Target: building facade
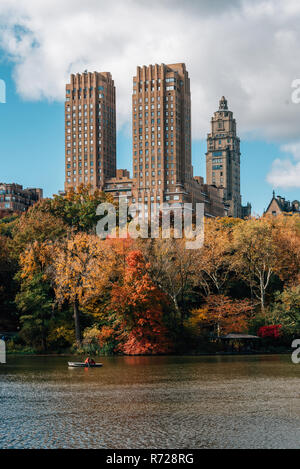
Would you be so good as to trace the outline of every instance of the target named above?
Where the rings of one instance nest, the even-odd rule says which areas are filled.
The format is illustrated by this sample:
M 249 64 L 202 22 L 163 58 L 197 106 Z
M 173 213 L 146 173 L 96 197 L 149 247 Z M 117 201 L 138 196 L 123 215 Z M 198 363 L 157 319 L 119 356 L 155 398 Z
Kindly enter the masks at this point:
M 91 186 L 92 190 L 98 189 L 102 190 L 106 179 L 116 177 L 116 119 L 115 86 L 110 73 L 86 72 L 70 76 L 70 83 L 66 85 L 65 118 L 65 192 L 82 184 Z
M 133 156 L 133 177 L 137 200 L 144 203 L 149 201 L 161 203 L 165 201 L 183 201 L 186 196 L 185 183 L 192 179 L 191 152 L 191 113 L 190 82 L 187 70 L 184 63 L 165 65 L 166 64 L 137 67 L 136 75 L 133 79 L 132 110 Z
M 43 190 L 39 188 L 31 188 L 23 189 L 23 186 L 18 184 L 13 183 L 9 184 L 4 183 L 0 183 L 0 218 L 15 213 L 19 214 L 23 213 L 28 210 L 28 208 L 43 198 Z
M 242 217 L 249 216 L 251 212 L 251 205 L 242 208 L 240 188 L 240 140 L 237 135 L 236 121 L 233 117 L 232 111 L 229 111 L 227 101 L 223 95 L 219 103 L 219 109 L 214 114 L 211 120 L 211 131 L 207 137 L 206 170 L 206 180 L 208 185 L 214 185 L 220 189 L 224 200 L 229 207 L 228 215 L 234 217 Z

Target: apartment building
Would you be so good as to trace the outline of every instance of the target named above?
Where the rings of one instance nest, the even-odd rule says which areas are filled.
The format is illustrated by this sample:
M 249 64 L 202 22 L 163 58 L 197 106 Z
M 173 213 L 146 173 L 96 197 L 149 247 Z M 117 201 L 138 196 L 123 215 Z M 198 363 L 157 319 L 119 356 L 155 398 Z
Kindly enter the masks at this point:
M 159 203 L 185 200 L 186 193 L 185 188 L 185 182 L 191 179 L 192 175 L 191 156 L 191 115 L 190 80 L 184 63 L 167 64 L 137 67 L 137 72 L 133 79 L 132 110 L 133 156 L 133 177 L 135 192 L 134 202 L 155 202 Z
M 66 86 L 65 109 L 65 192 L 82 184 L 91 186 L 91 190 L 103 189 L 105 179 L 116 177 L 116 117 L 115 86 L 110 73 L 106 72 L 85 72 L 81 74 L 71 75 L 70 82 Z
M 23 186 L 18 184 L 12 183 L 0 183 L 0 219 L 13 213 L 17 213 L 20 214 L 28 210 L 29 206 L 30 207 L 43 198 L 43 190 L 39 188 L 29 188 L 23 189 Z

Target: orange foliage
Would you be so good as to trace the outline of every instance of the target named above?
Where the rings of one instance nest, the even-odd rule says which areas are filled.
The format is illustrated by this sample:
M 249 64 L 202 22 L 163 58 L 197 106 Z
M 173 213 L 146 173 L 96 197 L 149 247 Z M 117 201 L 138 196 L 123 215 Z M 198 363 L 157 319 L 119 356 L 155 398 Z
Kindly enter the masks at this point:
M 248 300 L 233 300 L 232 298 L 222 295 L 211 295 L 207 300 L 206 304 L 201 308 L 193 311 L 190 321 L 193 326 L 198 327 L 212 327 L 214 331 L 218 336 L 222 334 L 233 332 L 244 332 L 247 328 L 247 321 L 253 308 Z
M 162 305 L 164 301 L 164 297 L 160 291 L 154 286 L 146 272 L 146 265 L 143 257 L 140 251 L 131 251 L 126 258 L 126 266 L 123 285 L 115 285 L 112 292 L 112 300 L 111 304 L 116 311 L 121 315 L 121 326 L 124 331 L 120 336 L 123 340 L 119 348 L 123 353 L 132 355 L 145 354 L 160 354 L 170 352 L 172 348 L 171 342 L 167 336 L 168 332 L 166 328 L 163 324 L 163 314 Z
M 58 300 L 62 302 L 66 300 L 72 303 L 77 299 L 80 305 L 90 301 L 96 296 L 97 297 L 107 283 L 112 262 L 109 250 L 104 242 L 100 240 L 97 236 L 84 233 L 78 233 L 66 241 L 66 243 L 60 245 L 55 260 L 55 290 Z
M 31 245 L 28 246 L 24 253 L 20 253 L 20 259 L 19 261 L 21 269 L 21 279 L 32 280 L 33 276 L 37 273 L 41 273 L 44 280 L 50 279 L 52 273 L 52 265 L 55 258 L 57 252 L 56 247 L 51 241 L 46 241 L 41 243 L 35 240 Z
M 299 285 L 300 257 L 300 235 L 299 226 L 297 226 L 299 218 L 296 216 L 289 217 L 281 216 L 276 218 L 275 222 L 271 219 L 274 224 L 273 231 L 273 243 L 276 248 L 276 262 L 275 271 L 282 281 L 292 285 Z

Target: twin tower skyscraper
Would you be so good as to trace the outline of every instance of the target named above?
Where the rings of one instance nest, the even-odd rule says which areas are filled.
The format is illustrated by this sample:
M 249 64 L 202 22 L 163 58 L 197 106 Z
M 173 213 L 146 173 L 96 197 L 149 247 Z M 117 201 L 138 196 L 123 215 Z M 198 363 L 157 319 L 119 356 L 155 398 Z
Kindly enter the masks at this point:
M 88 72 L 71 76 L 70 83 L 66 85 L 65 118 L 65 192 L 82 184 L 91 186 L 91 191 L 98 189 L 112 193 L 115 197 L 126 196 L 130 203 L 162 203 L 175 204 L 204 202 L 206 214 L 210 216 L 226 216 L 241 217 L 249 215 L 250 206 L 242 208 L 240 192 L 240 151 L 239 140 L 236 134 L 236 123 L 224 97 L 220 101 L 219 109 L 211 120 L 211 132 L 207 137 L 206 170 L 206 185 L 202 177 L 194 177 L 191 156 L 191 103 L 190 80 L 184 63 L 167 65 L 163 64 L 137 67 L 137 73 L 133 80 L 132 103 L 132 179 L 127 170 L 116 170 L 116 108 L 115 85 L 110 73 Z

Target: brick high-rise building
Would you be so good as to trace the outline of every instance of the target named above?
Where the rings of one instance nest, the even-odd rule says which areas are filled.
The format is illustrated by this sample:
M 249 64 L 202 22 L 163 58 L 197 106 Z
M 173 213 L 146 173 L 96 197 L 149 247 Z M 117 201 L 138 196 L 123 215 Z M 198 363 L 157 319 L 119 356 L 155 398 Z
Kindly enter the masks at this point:
M 214 185 L 223 190 L 224 201 L 229 204 L 229 216 L 236 217 L 241 217 L 242 213 L 240 187 L 240 140 L 237 136 L 236 129 L 236 122 L 231 111 L 228 110 L 227 100 L 223 96 L 219 103 L 219 109 L 214 115 L 211 120 L 211 133 L 208 134 L 207 139 L 206 168 L 207 177 L 206 181 L 208 185 Z
M 135 189 L 135 196 L 132 202 L 156 202 L 184 200 L 185 194 L 185 183 L 191 180 L 192 176 L 191 153 L 191 116 L 190 81 L 184 63 L 167 65 L 163 64 L 137 67 L 137 73 L 133 80 L 132 110 L 133 136 L 133 178 Z
M 70 83 L 66 85 L 65 120 L 65 190 L 77 187 L 81 184 L 90 185 L 92 191 L 98 188 L 102 190 L 105 180 L 116 176 L 116 120 L 115 87 L 110 73 L 86 72 L 70 76 Z

